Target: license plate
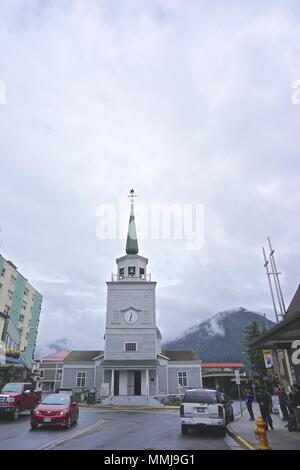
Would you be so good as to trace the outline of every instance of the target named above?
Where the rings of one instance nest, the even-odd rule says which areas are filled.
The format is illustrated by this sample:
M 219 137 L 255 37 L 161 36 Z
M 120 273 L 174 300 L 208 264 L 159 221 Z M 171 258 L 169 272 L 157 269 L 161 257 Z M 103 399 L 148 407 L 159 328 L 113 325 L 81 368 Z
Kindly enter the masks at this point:
M 50 423 L 51 422 L 51 418 L 44 418 L 44 423 Z
M 197 408 L 197 412 L 200 413 L 206 412 L 205 411 L 205 407 L 199 407 L 201 408 Z

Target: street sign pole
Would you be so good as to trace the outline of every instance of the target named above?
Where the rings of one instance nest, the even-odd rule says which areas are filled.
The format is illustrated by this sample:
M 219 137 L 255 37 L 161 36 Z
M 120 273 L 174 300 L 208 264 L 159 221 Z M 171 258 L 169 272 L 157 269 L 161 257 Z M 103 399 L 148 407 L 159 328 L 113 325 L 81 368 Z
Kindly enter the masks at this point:
M 242 402 L 241 398 L 240 383 L 240 374 L 239 370 L 236 370 L 235 373 L 235 381 L 237 385 L 238 389 L 238 393 L 239 397 L 240 407 L 241 415 L 243 416 Z

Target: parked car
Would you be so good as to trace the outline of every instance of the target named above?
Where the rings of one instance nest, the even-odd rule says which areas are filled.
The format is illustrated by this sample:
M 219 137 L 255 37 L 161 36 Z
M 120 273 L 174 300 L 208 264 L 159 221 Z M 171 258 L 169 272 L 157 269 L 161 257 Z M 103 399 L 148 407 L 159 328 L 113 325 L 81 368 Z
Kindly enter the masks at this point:
M 224 394 L 212 389 L 192 389 L 186 391 L 183 398 L 183 401 L 180 407 L 181 425 L 181 430 L 183 434 L 187 434 L 189 429 L 195 427 L 208 427 L 217 430 L 220 434 L 224 436 L 226 432 L 226 426 L 229 422 L 234 420 L 234 415 L 232 405 L 232 403 Z
M 73 424 L 77 424 L 79 417 L 79 408 L 78 403 L 73 400 L 73 395 L 67 393 L 48 394 L 37 407 L 33 411 L 31 418 L 31 429 L 36 429 L 40 426 L 58 426 L 68 428 Z
M 35 390 L 34 384 L 28 383 L 7 383 L 3 388 L 0 394 L 0 414 L 5 415 L 10 417 L 14 420 L 18 420 L 20 412 L 28 410 L 30 411 L 34 409 L 36 405 L 40 402 L 41 398 L 41 391 Z

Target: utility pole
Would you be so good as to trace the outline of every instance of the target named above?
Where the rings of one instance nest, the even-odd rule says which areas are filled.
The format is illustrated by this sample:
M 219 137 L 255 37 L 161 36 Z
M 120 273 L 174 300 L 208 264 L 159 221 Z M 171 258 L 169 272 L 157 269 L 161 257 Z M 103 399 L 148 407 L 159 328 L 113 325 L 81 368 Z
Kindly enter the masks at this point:
M 273 306 L 276 319 L 277 324 L 279 321 L 277 309 L 272 285 L 270 277 L 272 276 L 272 274 L 269 270 L 269 262 L 267 259 L 264 247 L 262 249 L 265 263 L 264 266 L 266 268 L 266 272 L 268 280 L 270 290 Z
M 270 237 L 268 237 L 268 241 L 270 250 L 270 261 L 276 290 L 280 309 L 282 318 L 283 319 L 286 312 L 286 310 L 282 292 L 280 283 L 279 276 L 280 273 L 278 272 L 275 260 L 275 256 L 274 255 L 275 251 L 272 246 L 271 242 Z

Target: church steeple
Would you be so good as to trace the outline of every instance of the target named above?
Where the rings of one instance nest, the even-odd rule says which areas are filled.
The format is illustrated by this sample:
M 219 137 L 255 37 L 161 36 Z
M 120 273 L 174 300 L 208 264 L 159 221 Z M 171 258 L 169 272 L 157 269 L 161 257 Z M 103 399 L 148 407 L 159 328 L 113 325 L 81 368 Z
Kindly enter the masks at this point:
M 134 197 L 136 197 L 135 193 L 134 195 L 134 191 L 133 188 L 130 192 L 131 204 L 131 211 L 129 220 L 129 224 L 127 237 L 126 248 L 126 254 L 130 255 L 134 255 L 138 254 L 138 245 L 136 228 L 134 210 Z

